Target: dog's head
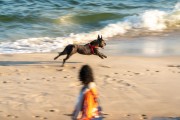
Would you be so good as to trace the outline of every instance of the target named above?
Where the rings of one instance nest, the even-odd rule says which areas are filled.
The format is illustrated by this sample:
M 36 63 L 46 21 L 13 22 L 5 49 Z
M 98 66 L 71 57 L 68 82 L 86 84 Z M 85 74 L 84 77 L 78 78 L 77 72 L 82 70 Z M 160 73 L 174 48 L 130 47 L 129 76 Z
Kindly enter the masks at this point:
M 97 43 L 98 41 L 98 46 L 102 48 L 104 48 L 105 45 L 106 47 L 106 43 L 103 39 L 101 34 L 101 38 L 98 34 Z

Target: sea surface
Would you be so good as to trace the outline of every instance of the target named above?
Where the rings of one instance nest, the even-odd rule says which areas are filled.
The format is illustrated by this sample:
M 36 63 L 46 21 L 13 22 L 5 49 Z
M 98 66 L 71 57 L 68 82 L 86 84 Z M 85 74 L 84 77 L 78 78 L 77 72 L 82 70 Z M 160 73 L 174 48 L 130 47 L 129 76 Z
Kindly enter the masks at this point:
M 98 34 L 103 36 L 103 37 L 110 45 L 113 49 L 107 46 L 110 52 L 112 49 L 120 54 L 130 54 L 140 49 L 143 47 L 149 48 L 149 49 L 145 55 L 159 55 L 167 53 L 170 55 L 180 55 L 180 5 L 180 0 L 0 0 L 0 54 L 47 52 L 54 52 L 68 44 L 74 43 L 83 44 L 95 39 L 96 39 Z M 161 49 L 167 49 L 161 53 L 157 52 Z M 158 48 L 159 44 L 161 48 Z

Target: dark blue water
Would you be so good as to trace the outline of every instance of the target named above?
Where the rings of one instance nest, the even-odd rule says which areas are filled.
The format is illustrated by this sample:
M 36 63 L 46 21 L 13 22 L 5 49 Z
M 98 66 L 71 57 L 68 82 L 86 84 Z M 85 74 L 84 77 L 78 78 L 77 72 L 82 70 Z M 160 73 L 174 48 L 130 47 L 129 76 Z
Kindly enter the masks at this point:
M 104 0 L 48 0 L 0 0 L 0 53 L 19 52 L 48 52 L 54 49 L 50 48 L 56 48 L 61 47 L 69 43 L 77 42 L 81 43 L 86 42 L 85 39 L 89 40 L 93 38 L 94 39 L 97 34 L 103 34 L 105 38 L 110 38 L 119 35 L 133 36 L 132 35 L 138 36 L 143 31 L 150 32 L 162 32 L 176 29 L 175 30 L 179 29 L 180 25 L 180 0 L 113 0 L 106 1 Z

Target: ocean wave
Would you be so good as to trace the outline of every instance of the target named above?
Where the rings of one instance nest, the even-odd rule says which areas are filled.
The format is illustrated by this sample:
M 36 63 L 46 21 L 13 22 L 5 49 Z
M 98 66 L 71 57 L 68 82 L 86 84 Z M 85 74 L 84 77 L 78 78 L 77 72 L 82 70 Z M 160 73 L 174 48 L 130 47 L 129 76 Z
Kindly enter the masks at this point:
M 60 16 L 60 17 L 56 19 L 56 22 L 61 24 L 62 25 L 70 25 L 75 24 L 82 25 L 86 24 L 86 26 L 90 25 L 91 27 L 92 25 L 96 27 L 97 27 L 98 25 L 99 27 L 102 22 L 103 20 L 103 22 L 111 20 L 118 21 L 118 20 L 123 18 L 129 15 L 125 14 L 121 14 L 111 13 L 97 13 L 91 12 L 93 13 L 79 13 L 75 15 L 71 14 L 63 15 L 65 16 Z
M 138 36 L 140 32 L 141 33 L 145 33 L 145 31 L 149 33 L 154 32 L 162 32 L 167 30 L 172 29 L 180 28 L 180 3 L 177 3 L 172 11 L 167 11 L 169 12 L 158 10 L 147 10 L 142 13 L 140 13 L 136 15 L 126 17 L 123 21 L 112 24 L 107 25 L 106 27 L 98 31 L 100 33 L 98 34 L 103 34 L 105 38 L 112 37 L 118 35 L 123 35 L 127 34 L 128 36 L 131 34 L 136 35 L 136 32 Z
M 31 16 L 25 15 L 27 16 L 15 15 L 0 15 L 0 21 L 3 22 L 9 23 L 10 22 L 28 23 L 38 23 L 43 22 L 52 23 L 56 20 L 52 18 L 40 17 L 35 16 Z
M 140 32 L 142 35 L 146 32 L 150 33 L 157 32 L 162 32 L 171 29 L 175 29 L 180 28 L 180 3 L 177 3 L 172 11 L 153 10 L 147 10 L 143 12 L 136 15 L 126 17 L 122 20 L 116 23 L 110 24 L 99 30 L 94 31 L 87 33 L 82 33 L 76 34 L 72 33 L 68 36 L 64 37 L 57 37 L 53 38 L 47 37 L 36 38 L 32 38 L 17 40 L 13 42 L 9 41 L 10 42 L 1 42 L 0 45 L 0 52 L 1 54 L 6 53 L 23 53 L 42 52 L 50 52 L 59 48 L 61 48 L 68 44 L 78 43 L 79 44 L 83 44 L 95 39 L 97 39 L 96 38 L 98 34 L 103 35 L 103 38 L 107 39 L 118 35 L 123 36 L 129 36 L 133 35 L 138 36 Z M 61 18 L 61 21 L 66 22 L 73 16 Z M 113 16 L 113 14 L 101 14 L 101 16 Z
M 96 34 L 101 34 L 106 38 L 112 37 L 118 35 L 124 35 L 128 33 L 129 33 L 128 35 L 142 32 L 143 33 L 144 31 L 151 32 L 163 32 L 164 30 L 171 29 L 179 28 L 180 26 L 180 3 L 177 3 L 172 11 L 167 11 L 169 12 L 158 10 L 147 10 L 142 13 L 140 13 L 136 15 L 125 17 L 123 21 L 117 22 L 118 23 L 109 24 L 100 30 L 87 33 L 83 33 L 75 34 L 72 33 L 69 37 L 69 39 L 79 40 L 79 41 L 83 43 L 85 39 L 87 40 L 94 39 Z M 128 32 L 131 31 L 131 33 Z M 138 33 L 137 35 L 139 35 Z

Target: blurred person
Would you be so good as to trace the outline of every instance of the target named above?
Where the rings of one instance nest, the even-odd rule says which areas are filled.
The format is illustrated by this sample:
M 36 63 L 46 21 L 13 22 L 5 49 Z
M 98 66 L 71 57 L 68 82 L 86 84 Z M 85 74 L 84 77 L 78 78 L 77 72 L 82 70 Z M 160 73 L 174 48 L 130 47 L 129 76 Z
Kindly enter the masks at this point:
M 83 65 L 81 69 L 80 68 L 79 76 L 79 80 L 82 82 L 83 86 L 81 90 L 79 95 L 77 105 L 76 103 L 75 109 L 73 113 L 72 119 L 75 120 L 102 120 L 101 109 L 99 105 L 98 98 L 98 96 L 95 82 L 94 81 L 93 71 L 89 65 Z

